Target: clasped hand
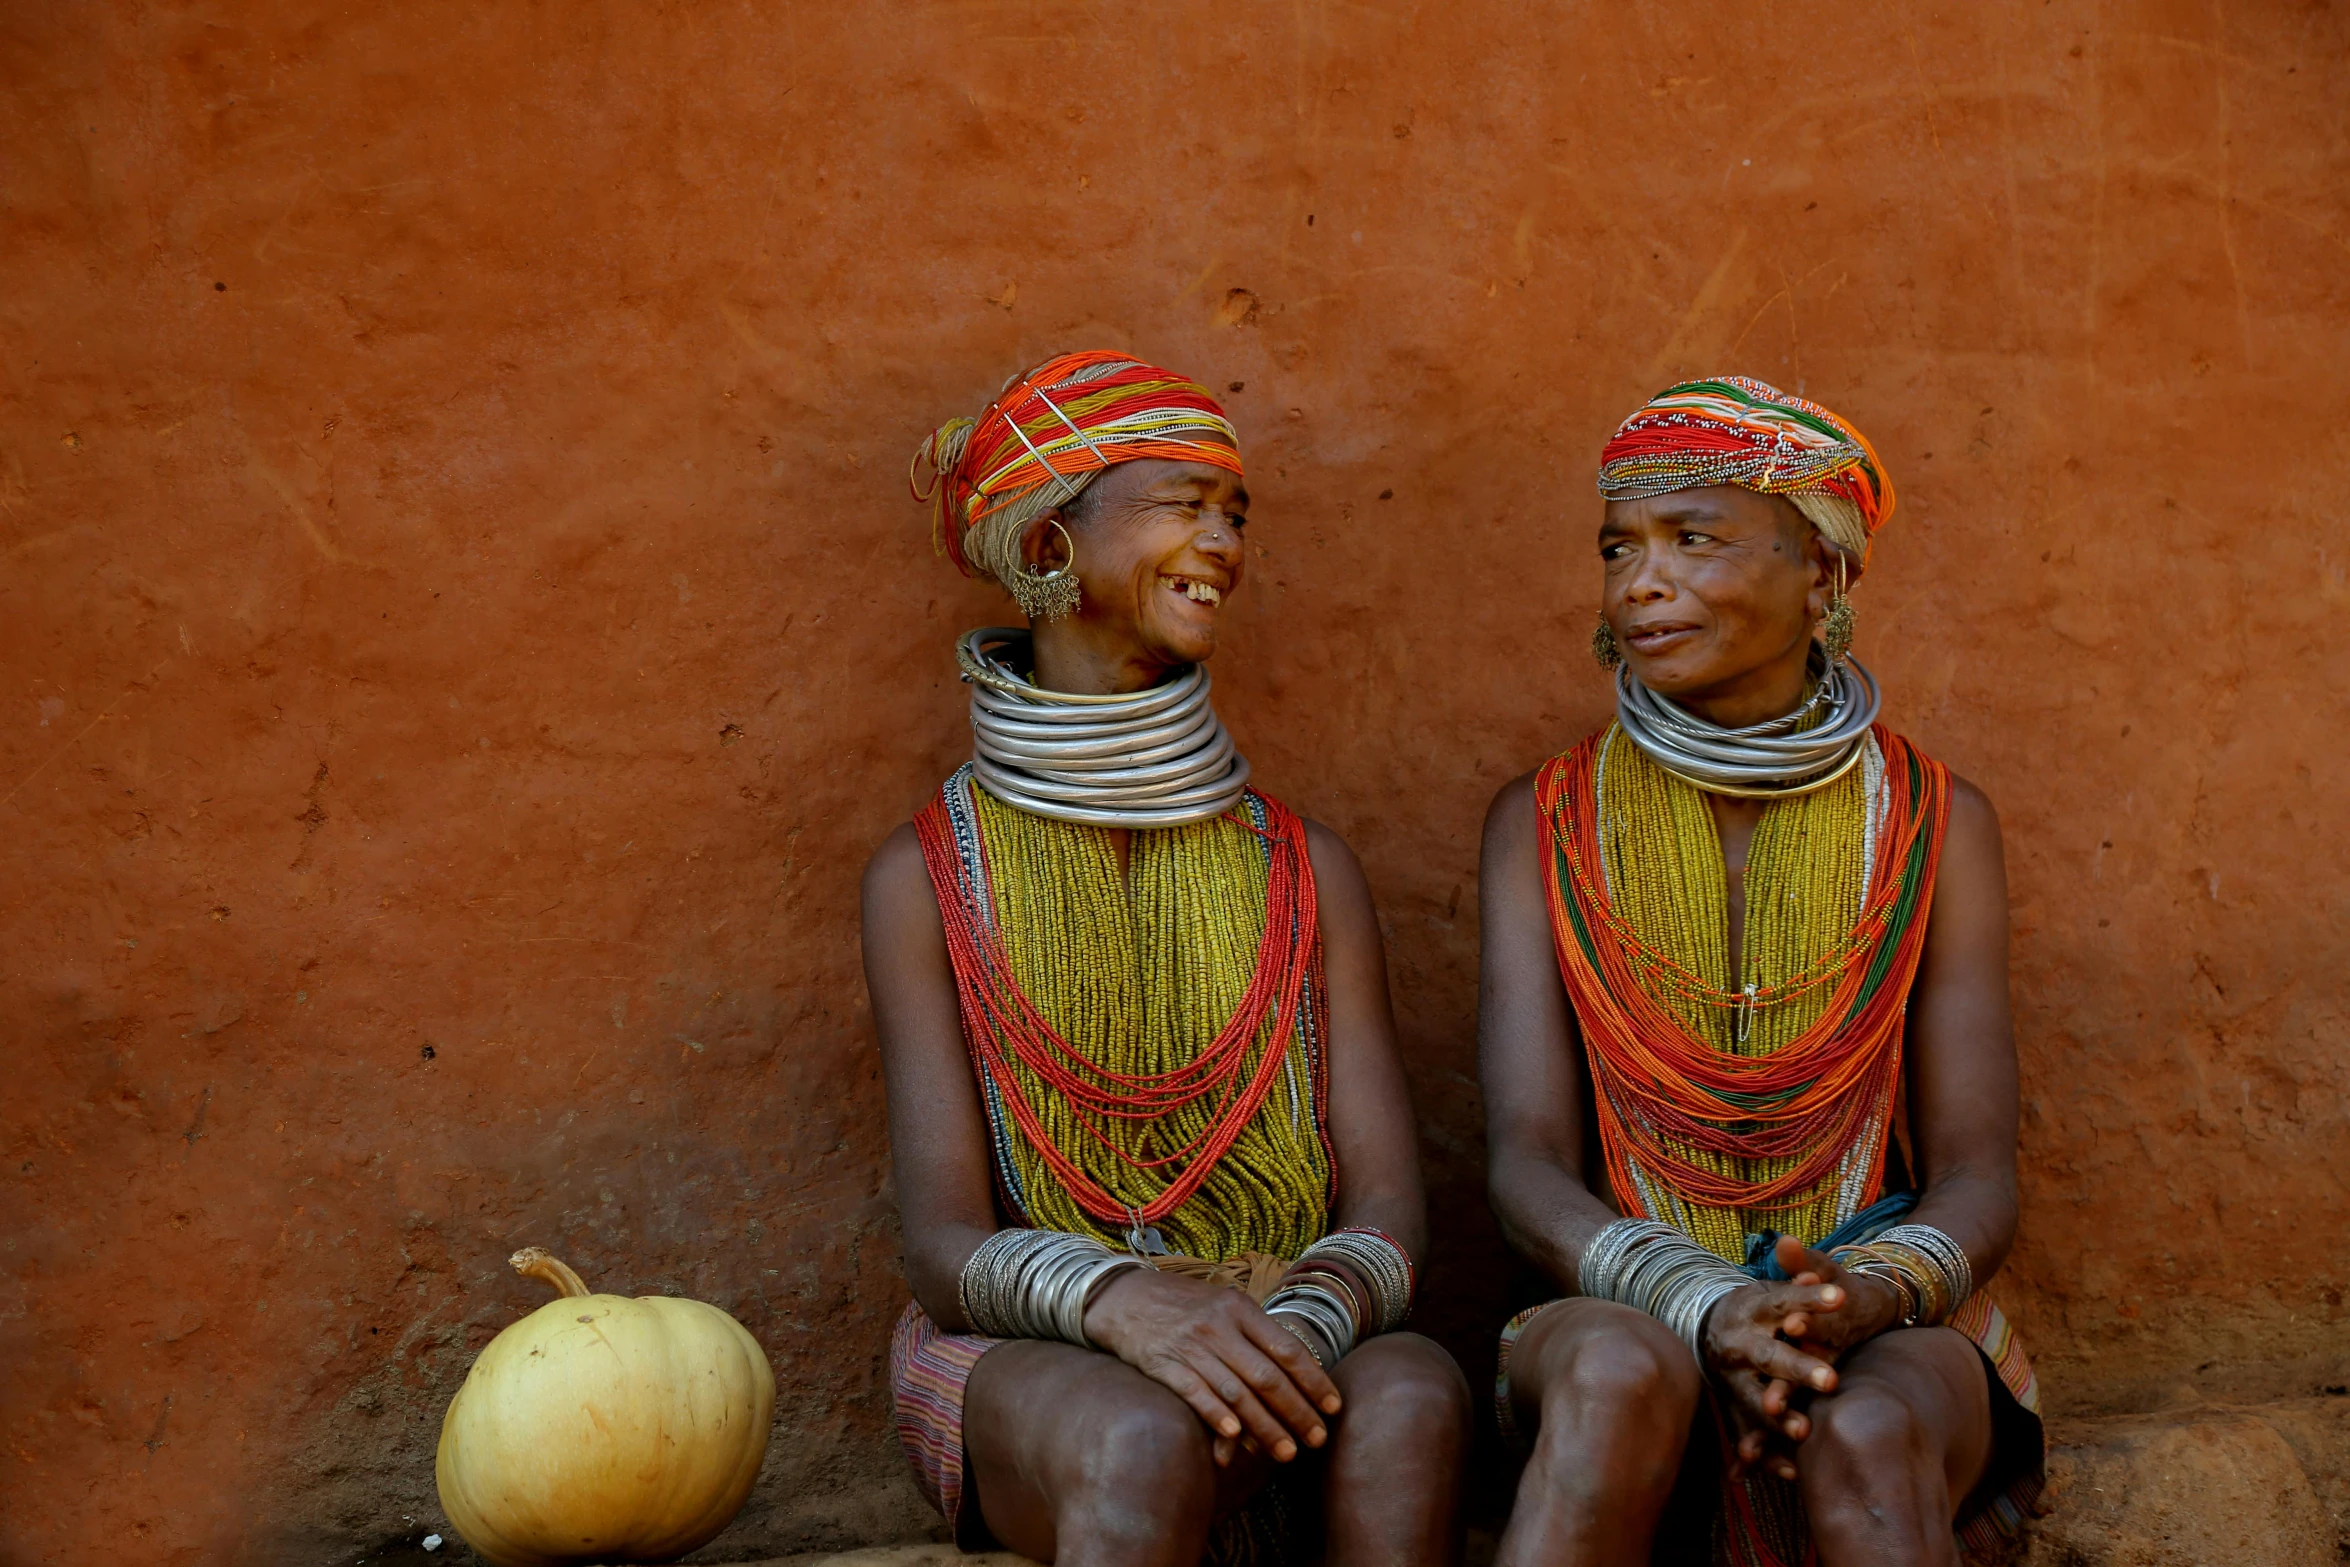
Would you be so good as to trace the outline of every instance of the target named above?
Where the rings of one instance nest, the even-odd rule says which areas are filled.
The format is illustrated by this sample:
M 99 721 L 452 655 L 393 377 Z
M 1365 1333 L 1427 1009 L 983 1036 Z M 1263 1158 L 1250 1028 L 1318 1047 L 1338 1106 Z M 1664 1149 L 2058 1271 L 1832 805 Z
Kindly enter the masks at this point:
M 1723 1298 L 1709 1313 L 1703 1331 L 1706 1371 L 1726 1397 L 1736 1430 L 1735 1469 L 1758 1464 L 1786 1481 L 1798 1478 L 1791 1448 L 1810 1435 L 1811 1424 L 1796 1395 L 1830 1396 L 1838 1387 L 1837 1358 L 1894 1325 L 1900 1305 L 1892 1289 L 1881 1281 L 1845 1271 L 1825 1255 L 1784 1236 L 1778 1242 L 1777 1260 L 1790 1282 L 1757 1282 Z
M 1337 1415 L 1343 1403 L 1336 1388 L 1302 1342 L 1240 1291 L 1147 1269 L 1130 1269 L 1112 1276 L 1087 1309 L 1084 1326 L 1089 1339 L 1180 1396 L 1210 1429 L 1215 1463 L 1225 1467 L 1245 1442 L 1286 1463 L 1303 1447 L 1321 1447 L 1329 1438 L 1325 1417 Z

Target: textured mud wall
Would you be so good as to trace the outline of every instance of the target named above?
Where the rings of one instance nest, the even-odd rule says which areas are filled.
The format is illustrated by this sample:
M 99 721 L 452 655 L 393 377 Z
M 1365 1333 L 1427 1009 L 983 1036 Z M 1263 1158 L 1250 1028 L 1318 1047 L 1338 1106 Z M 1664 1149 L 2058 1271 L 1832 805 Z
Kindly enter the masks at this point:
M 2350 22 L 2324 3 L 1755 6 L 943 3 L 341 6 L 227 1 L 8 8 L 0 115 L 0 1028 L 0 1559 L 9 1563 L 346 1561 L 433 1523 L 429 1444 L 471 1352 L 537 1297 L 502 1264 L 517 1243 L 548 1243 L 606 1287 L 721 1301 L 769 1346 L 784 1389 L 768 1475 L 720 1556 L 918 1534 L 927 1519 L 897 1470 L 879 1379 L 900 1289 L 879 1087 L 854 952 L 861 859 L 965 750 L 950 637 L 1001 612 L 934 559 L 901 475 L 912 442 L 1023 362 L 1072 345 L 1131 346 L 1229 388 L 1261 504 L 1217 690 L 1265 785 L 1351 837 L 1381 897 L 1445 1241 L 1430 1318 L 1481 1371 L 1505 1287 L 1481 1196 L 1472 1046 L 1476 826 L 1493 787 L 1602 719 L 1603 686 L 1587 659 L 1595 446 L 1637 397 L 1678 374 L 1743 368 L 1831 400 L 1878 441 L 1904 497 L 1859 604 L 1894 719 L 2002 802 L 2011 844 L 2026 1107 L 2026 1236 L 2007 1280 L 2060 1407 L 2131 1407 L 2178 1385 L 2300 1388 L 2343 1355 L 2345 982 L 2350 440 Z

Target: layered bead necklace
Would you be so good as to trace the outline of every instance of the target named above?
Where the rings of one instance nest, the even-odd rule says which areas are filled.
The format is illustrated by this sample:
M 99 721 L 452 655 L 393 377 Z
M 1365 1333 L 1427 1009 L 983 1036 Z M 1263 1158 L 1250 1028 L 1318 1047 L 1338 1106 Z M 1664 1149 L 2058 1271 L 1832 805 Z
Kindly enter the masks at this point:
M 1216 821 L 1132 833 L 1123 877 L 1108 830 L 1045 819 L 996 799 L 964 771 L 915 819 L 955 973 L 963 1025 L 994 1134 L 997 1174 L 1022 1223 L 1093 1234 L 1116 1244 L 1153 1225 L 1170 1248 L 1218 1261 L 1250 1250 L 1291 1256 L 1322 1233 L 1330 1183 L 1318 907 L 1302 822 L 1277 802 L 1251 793 L 1244 811 Z
M 1024 679 L 1028 632 L 987 627 L 963 637 L 957 658 L 971 687 L 976 757 L 915 820 L 955 972 L 965 1036 L 981 1081 L 1001 1189 L 1022 1223 L 1173 1249 L 1217 1261 L 1252 1251 L 1294 1257 L 1325 1225 L 1332 1163 L 1325 1127 L 1324 1003 L 1316 889 L 1302 821 L 1277 802 L 1246 789 L 1248 769 L 1207 702 L 1207 675 L 1195 665 L 1162 686 L 1125 696 L 1049 692 Z
M 1734 971 L 1725 945 L 1726 891 L 1717 832 L 1700 792 L 1606 731 L 1545 766 L 1537 781 L 1538 808 L 1549 828 L 1551 873 L 1546 884 L 1560 964 L 1590 1054 L 1609 1178 L 1624 1210 L 1667 1221 L 1726 1259 L 1743 1260 L 1743 1236 L 1759 1216 L 1810 1240 L 1877 1194 L 1885 1130 L 1900 1069 L 1903 1008 L 1920 957 L 1948 807 L 1948 772 L 1882 728 L 1861 738 L 1882 765 L 1771 808 L 1757 827 L 1748 858 L 1745 941 Z

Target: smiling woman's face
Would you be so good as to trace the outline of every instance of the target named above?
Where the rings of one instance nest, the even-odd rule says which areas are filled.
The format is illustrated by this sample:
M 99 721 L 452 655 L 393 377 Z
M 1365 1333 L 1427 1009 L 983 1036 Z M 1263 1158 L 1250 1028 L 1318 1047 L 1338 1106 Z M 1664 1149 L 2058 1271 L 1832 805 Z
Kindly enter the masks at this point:
M 1048 623 L 1059 637 L 1074 633 L 1097 655 L 1160 670 L 1206 661 L 1216 649 L 1220 611 L 1243 576 L 1248 495 L 1239 475 L 1211 464 L 1149 459 L 1120 463 L 1097 477 L 1073 508 L 1068 522 L 1082 598 L 1071 622 Z M 1033 526 L 1030 559 L 1047 568 L 1059 564 L 1059 533 L 1041 522 Z
M 1598 542 L 1604 571 L 1602 610 L 1634 676 L 1650 689 L 1690 706 L 1750 697 L 1793 680 L 1798 688 L 1814 625 L 1824 613 L 1833 579 L 1832 555 L 1808 522 L 1783 498 L 1732 486 L 1710 486 L 1645 499 L 1607 502 Z

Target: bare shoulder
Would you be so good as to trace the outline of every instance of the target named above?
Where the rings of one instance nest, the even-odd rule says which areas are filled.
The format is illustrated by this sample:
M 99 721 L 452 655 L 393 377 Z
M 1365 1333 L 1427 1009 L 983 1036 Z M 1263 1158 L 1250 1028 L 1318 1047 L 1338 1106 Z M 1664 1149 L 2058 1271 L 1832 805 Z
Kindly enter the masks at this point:
M 881 842 L 869 860 L 863 876 L 862 891 L 869 919 L 881 907 L 892 906 L 918 891 L 928 893 L 928 874 L 920 841 L 912 822 L 901 823 Z
M 1530 841 L 1534 837 L 1537 785 L 1540 769 L 1534 769 L 1513 778 L 1497 791 L 1488 809 L 1484 831 L 1485 853 L 1508 852 Z
M 1945 853 L 1953 851 L 1966 855 L 2000 857 L 2002 853 L 2002 831 L 1997 809 L 1986 793 L 1968 779 L 1952 771 L 1950 775 L 1951 799 Z
M 1305 831 L 1309 856 L 1317 881 L 1327 887 L 1368 887 L 1359 859 L 1344 839 L 1331 828 L 1310 818 L 1301 818 Z
M 1965 931 L 1989 946 L 2003 946 L 2008 908 L 2005 862 L 2000 823 L 1995 807 L 1979 787 L 1952 773 L 1950 805 L 1933 900 L 1934 921 L 1930 928 L 1929 943 L 1959 941 Z

